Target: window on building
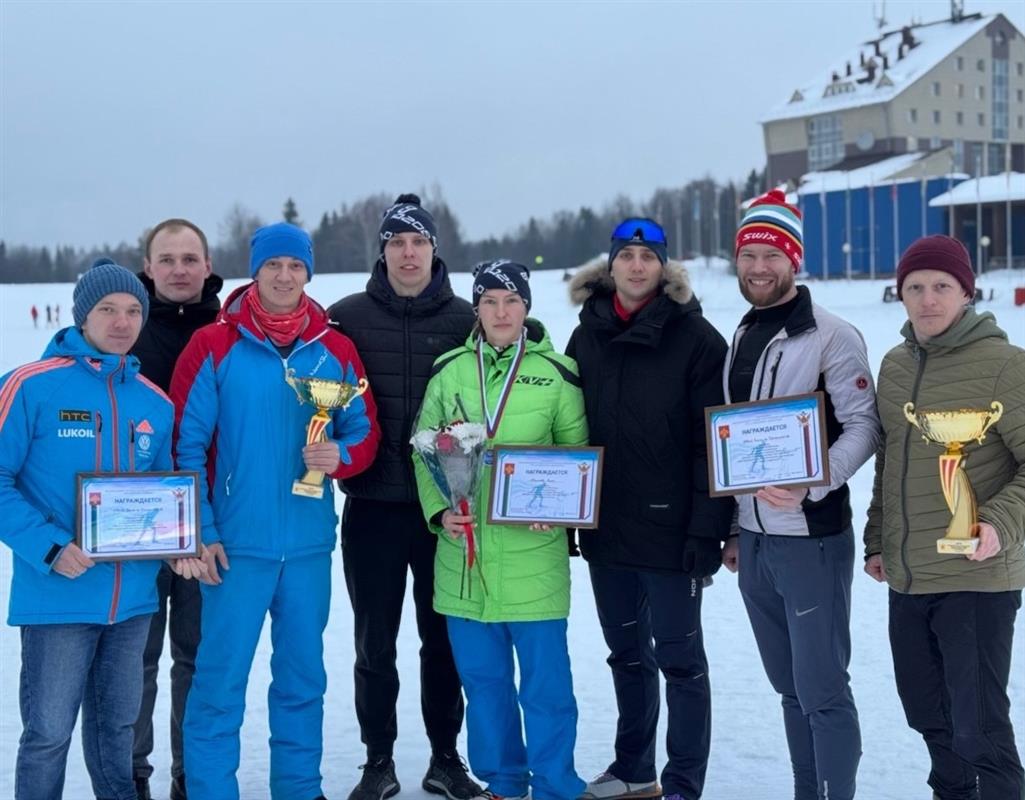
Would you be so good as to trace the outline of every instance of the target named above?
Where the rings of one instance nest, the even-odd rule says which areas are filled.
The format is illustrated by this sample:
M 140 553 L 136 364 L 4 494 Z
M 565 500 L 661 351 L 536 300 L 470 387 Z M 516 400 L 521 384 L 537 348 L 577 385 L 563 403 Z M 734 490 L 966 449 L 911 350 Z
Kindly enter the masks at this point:
M 962 56 L 957 56 L 955 60 L 955 67 L 957 71 L 963 71 L 964 65 L 964 60 Z
M 992 139 L 999 141 L 1007 141 L 1009 133 L 1009 63 L 1007 59 L 993 59 L 992 96 Z
M 985 59 L 977 59 L 977 71 L 984 72 L 985 70 Z
M 962 111 L 957 111 L 955 115 L 956 119 L 956 124 L 959 126 L 963 125 L 964 119 L 964 115 Z
M 964 98 L 964 84 L 958 82 L 957 87 L 957 98 Z
M 841 161 L 844 156 L 843 134 L 841 121 L 839 115 L 823 115 L 809 119 L 806 126 L 808 139 L 808 158 L 810 171 L 825 169 Z
M 985 113 L 979 112 L 977 116 L 979 126 L 984 127 L 985 125 Z
M 985 100 L 985 87 L 980 85 L 976 87 L 975 96 L 977 100 Z
M 942 141 L 941 137 L 937 136 L 932 136 L 930 139 L 930 149 L 936 150 L 942 147 Z
M 1017 117 L 1017 129 L 1021 130 L 1025 129 L 1025 116 L 1019 115 Z
M 917 123 L 917 109 L 913 108 L 908 109 L 908 121 L 911 123 Z
M 1016 89 L 1016 99 L 1018 103 L 1025 102 L 1025 90 L 1021 89 Z
M 939 81 L 934 81 L 932 84 L 932 96 L 937 97 L 941 96 L 941 85 Z
M 987 148 L 987 155 L 986 174 L 991 175 L 1002 173 L 1005 169 L 1004 165 L 1006 145 L 1002 143 L 988 143 Z
M 1017 62 L 1016 66 L 1017 76 L 1022 77 L 1025 73 L 1025 63 L 1021 62 Z
M 972 142 L 968 161 L 964 166 L 964 171 L 966 171 L 973 177 L 980 177 L 983 173 L 983 144 L 979 142 Z
M 964 171 L 964 143 L 962 139 L 955 139 L 953 142 L 953 156 L 952 171 Z
M 938 125 L 941 123 L 941 114 L 940 110 L 933 110 L 932 115 L 933 124 Z

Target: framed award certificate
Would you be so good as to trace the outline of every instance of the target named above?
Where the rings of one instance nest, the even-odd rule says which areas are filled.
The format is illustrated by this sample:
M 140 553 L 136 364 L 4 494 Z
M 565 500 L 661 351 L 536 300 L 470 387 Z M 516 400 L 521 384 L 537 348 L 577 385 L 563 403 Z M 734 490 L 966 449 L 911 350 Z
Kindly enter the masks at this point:
M 810 487 L 828 485 L 830 481 L 823 392 L 709 407 L 705 409 L 710 496 L 719 496 L 752 493 L 767 485 L 783 487 Z
M 141 473 L 79 473 L 77 477 L 76 544 L 94 561 L 140 559 L 159 559 L 198 556 L 200 543 L 198 487 L 198 474 L 194 472 L 145 472 Z
M 487 520 L 489 524 L 520 525 L 542 524 L 580 528 L 597 528 L 604 449 L 600 447 L 513 446 L 493 447 L 493 467 L 488 506 Z

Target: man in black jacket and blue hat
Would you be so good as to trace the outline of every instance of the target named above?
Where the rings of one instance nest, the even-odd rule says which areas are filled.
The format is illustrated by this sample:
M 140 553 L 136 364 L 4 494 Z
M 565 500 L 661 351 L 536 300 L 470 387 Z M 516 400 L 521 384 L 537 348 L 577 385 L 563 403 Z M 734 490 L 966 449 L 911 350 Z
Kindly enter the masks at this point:
M 702 793 L 710 745 L 710 692 L 700 613 L 703 584 L 721 565 L 721 542 L 728 536 L 733 500 L 709 498 L 703 408 L 722 403 L 721 373 L 727 344 L 703 315 L 682 266 L 668 264 L 665 232 L 651 219 L 635 218 L 624 220 L 613 232 L 608 262 L 580 271 L 570 283 L 571 298 L 584 306 L 566 351 L 580 366 L 591 444 L 605 447 L 599 529 L 579 533 L 580 548 L 589 565 L 597 611 L 609 652 L 619 711 L 614 762 L 587 785 L 584 800 L 618 800 L 661 796 L 691 800 Z M 655 760 L 656 731 L 660 704 L 659 670 L 667 678 L 668 760 L 659 784 Z
M 417 623 L 421 644 L 421 705 L 432 757 L 421 787 L 452 800 L 471 800 L 484 790 L 470 778 L 455 745 L 465 715 L 461 687 L 453 660 L 444 617 L 433 611 L 432 602 L 436 536 L 427 529 L 418 497 L 408 440 L 436 357 L 465 342 L 475 319 L 470 303 L 453 295 L 445 263 L 437 255 L 437 225 L 415 194 L 401 194 L 385 212 L 379 231 L 380 253 L 365 291 L 345 298 L 328 309 L 332 321 L 355 343 L 376 396 L 382 438 L 377 458 L 368 471 L 339 483 L 347 496 L 341 527 L 344 574 L 353 609 L 356 652 L 355 705 L 368 759 L 349 800 L 384 800 L 400 791 L 392 755 L 397 734 L 396 707 L 399 686 L 396 646 L 408 571 L 412 571 Z

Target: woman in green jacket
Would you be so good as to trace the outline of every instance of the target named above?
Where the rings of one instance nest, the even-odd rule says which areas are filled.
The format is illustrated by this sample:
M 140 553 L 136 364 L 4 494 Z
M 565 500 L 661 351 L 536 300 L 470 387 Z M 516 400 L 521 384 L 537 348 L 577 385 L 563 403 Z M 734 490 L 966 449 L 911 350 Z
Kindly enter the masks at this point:
M 484 511 L 493 468 L 486 462 L 475 502 L 476 518 L 454 513 L 418 456 L 414 455 L 419 492 L 426 518 L 439 537 L 435 565 L 434 609 L 447 616 L 451 646 L 467 698 L 468 756 L 473 772 L 488 784 L 488 795 L 506 798 L 525 797 L 530 789 L 535 800 L 575 800 L 586 786 L 575 772 L 573 761 L 577 717 L 566 637 L 570 590 L 568 550 L 564 528 L 542 525 L 524 526 L 488 525 Z M 473 302 L 479 320 L 465 345 L 438 358 L 426 392 L 417 430 L 435 429 L 459 419 L 485 424 L 490 444 L 585 446 L 588 436 L 576 362 L 554 351 L 543 325 L 526 317 L 530 307 L 529 269 L 506 260 L 480 264 L 475 271 Z M 479 568 L 465 569 L 464 524 L 474 523 Z M 514 683 L 514 650 L 521 674 L 519 688 Z

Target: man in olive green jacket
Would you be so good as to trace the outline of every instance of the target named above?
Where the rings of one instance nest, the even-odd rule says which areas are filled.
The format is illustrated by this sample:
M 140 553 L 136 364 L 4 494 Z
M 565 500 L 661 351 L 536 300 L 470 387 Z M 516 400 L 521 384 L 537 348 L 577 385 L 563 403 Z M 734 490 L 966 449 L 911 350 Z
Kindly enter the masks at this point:
M 991 313 L 978 314 L 970 304 L 975 292 L 974 275 L 967 251 L 959 241 L 942 235 L 918 239 L 903 255 L 897 272 L 897 290 L 910 318 L 902 330 L 905 340 L 884 357 L 876 387 L 884 440 L 877 457 L 874 489 L 865 535 L 866 573 L 890 585 L 889 626 L 897 686 L 909 725 L 922 734 L 931 756 L 930 784 L 939 800 L 1020 800 L 1025 797 L 1025 778 L 1015 744 L 1007 693 L 1014 623 L 1025 581 L 1025 350 L 1010 344 Z M 989 410 L 994 400 L 1003 404 L 1003 414 L 988 431 L 983 442 L 969 444 L 962 465 L 978 499 L 978 548 L 968 556 L 937 553 L 936 540 L 944 537 L 951 517 L 940 485 L 938 461 L 940 447 L 929 442 L 904 418 L 904 403 L 912 402 L 917 412 L 966 409 Z

